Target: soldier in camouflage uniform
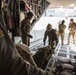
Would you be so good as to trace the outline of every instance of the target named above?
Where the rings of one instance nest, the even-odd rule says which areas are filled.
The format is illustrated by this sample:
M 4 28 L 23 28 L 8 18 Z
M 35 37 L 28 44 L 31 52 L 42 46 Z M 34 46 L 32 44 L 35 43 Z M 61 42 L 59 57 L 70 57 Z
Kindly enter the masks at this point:
M 65 23 L 64 25 L 65 21 L 63 19 L 60 25 L 59 23 L 58 30 L 59 28 L 59 36 L 61 36 L 61 42 L 63 46 L 64 44 L 64 35 L 65 31 L 64 33 L 66 27 Z
M 50 49 L 54 49 L 54 45 L 57 46 L 58 42 L 58 36 L 56 30 L 51 27 L 53 26 L 49 24 L 48 23 L 47 28 L 44 34 L 44 40 L 43 38 L 44 46 L 48 35 L 48 45 L 52 48 Z M 54 44 L 54 42 L 55 42 L 55 43 Z
M 48 44 L 50 47 L 50 34 L 49 33 L 52 28 L 52 25 L 50 24 L 48 24 L 46 28 L 46 30 L 44 34 L 44 39 L 43 40 L 44 46 L 47 38 L 48 35 Z
M 68 45 L 70 42 L 70 38 L 72 34 L 73 40 L 73 44 L 75 44 L 75 34 L 76 30 L 75 32 L 76 26 L 76 24 L 73 19 L 70 19 L 69 28 L 70 31 L 68 37 Z
M 30 44 L 30 38 L 32 38 L 32 36 L 30 34 L 31 25 L 30 20 L 31 20 L 33 16 L 32 12 L 28 12 L 26 15 L 26 16 L 21 22 L 21 28 L 22 38 L 22 42 L 27 45 L 29 46 Z

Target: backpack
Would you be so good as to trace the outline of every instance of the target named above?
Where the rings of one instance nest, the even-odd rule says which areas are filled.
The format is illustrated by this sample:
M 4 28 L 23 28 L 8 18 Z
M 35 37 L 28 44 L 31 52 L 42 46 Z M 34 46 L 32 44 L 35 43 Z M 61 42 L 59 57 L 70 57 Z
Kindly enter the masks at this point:
M 45 69 L 45 68 L 50 56 L 51 56 L 52 53 L 50 52 L 52 52 L 50 47 L 49 46 L 45 46 L 47 47 L 38 48 L 38 51 L 34 54 L 36 55 L 33 55 L 34 60 L 38 67 L 44 69 Z

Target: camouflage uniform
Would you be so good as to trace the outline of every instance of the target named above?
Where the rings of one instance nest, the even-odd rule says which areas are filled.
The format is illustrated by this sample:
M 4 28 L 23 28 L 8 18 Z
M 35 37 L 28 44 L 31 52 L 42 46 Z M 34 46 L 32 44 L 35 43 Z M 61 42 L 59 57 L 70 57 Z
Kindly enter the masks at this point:
M 21 25 L 22 38 L 22 42 L 27 45 L 29 46 L 30 44 L 30 38 L 27 36 L 30 34 L 30 30 L 31 26 L 30 21 L 25 18 L 25 19 L 22 20 Z
M 44 46 L 47 38 L 48 35 L 48 43 L 49 41 L 49 31 L 47 29 L 44 34 L 44 40 L 43 38 Z M 50 45 L 50 44 L 51 43 L 47 44 Z
M 76 23 L 73 22 L 72 24 L 69 24 L 69 27 L 70 31 L 68 37 L 68 45 L 70 42 L 70 38 L 72 34 L 73 40 L 73 44 L 75 44 L 75 32 L 74 32 L 76 25 Z
M 58 38 L 57 31 L 55 29 L 51 29 L 50 33 L 49 34 L 50 38 L 49 42 L 52 49 L 54 49 L 57 45 L 58 43 Z M 55 44 L 55 47 L 54 46 Z
M 58 36 L 55 29 L 51 29 L 50 31 L 46 30 L 44 35 L 44 39 L 43 40 L 45 46 L 45 42 L 48 35 L 48 40 L 49 44 L 47 45 L 51 46 L 52 50 L 54 46 L 54 41 L 55 41 L 57 46 L 58 42 Z
M 74 32 L 75 32 L 74 36 L 75 46 L 76 44 L 76 24 L 75 27 Z
M 75 33 L 75 37 L 74 35 L 75 41 L 75 45 L 76 43 L 76 30 Z
M 54 75 L 50 72 L 44 71 L 36 67 L 35 67 L 27 62 L 28 61 L 24 61 L 19 54 L 14 45 L 10 39 L 4 28 L 3 28 L 1 24 L 0 25 L 0 75 Z
M 33 56 L 34 59 L 36 63 L 39 68 L 45 69 L 46 66 L 48 62 L 50 57 L 51 57 L 52 53 L 52 48 L 51 50 L 50 46 L 45 46 L 47 47 L 43 47 L 36 49 L 38 50 Z
M 66 27 L 67 26 L 63 24 L 59 24 L 58 29 L 59 27 L 59 33 L 58 33 L 60 37 L 61 35 L 61 41 L 63 46 L 64 42 L 64 32 Z

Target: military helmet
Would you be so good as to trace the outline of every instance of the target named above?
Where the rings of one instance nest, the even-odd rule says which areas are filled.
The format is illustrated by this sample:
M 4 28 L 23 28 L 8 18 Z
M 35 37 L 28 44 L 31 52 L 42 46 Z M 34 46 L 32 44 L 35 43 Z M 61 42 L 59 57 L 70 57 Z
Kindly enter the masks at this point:
M 49 23 L 46 28 L 47 28 L 48 31 L 51 27 L 52 29 L 52 25 Z
M 33 14 L 33 13 L 29 11 L 29 12 L 26 13 L 26 15 L 29 19 L 32 18 Z
M 73 18 L 71 18 L 70 21 L 73 21 Z
M 65 22 L 65 20 L 62 20 L 62 24 L 66 23 Z

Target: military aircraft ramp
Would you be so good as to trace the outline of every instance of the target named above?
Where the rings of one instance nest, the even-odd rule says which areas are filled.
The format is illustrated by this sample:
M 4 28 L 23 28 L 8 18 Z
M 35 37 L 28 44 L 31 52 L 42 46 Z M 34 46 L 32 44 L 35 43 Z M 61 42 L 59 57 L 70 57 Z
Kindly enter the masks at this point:
M 45 69 L 46 70 L 50 69 L 49 68 L 53 69 L 55 67 L 56 63 L 56 62 L 61 61 L 63 62 L 70 61 L 73 63 L 76 63 L 75 57 L 76 55 L 76 45 L 72 44 L 68 45 L 62 45 L 59 43 L 54 52 L 54 53 L 50 59 Z

